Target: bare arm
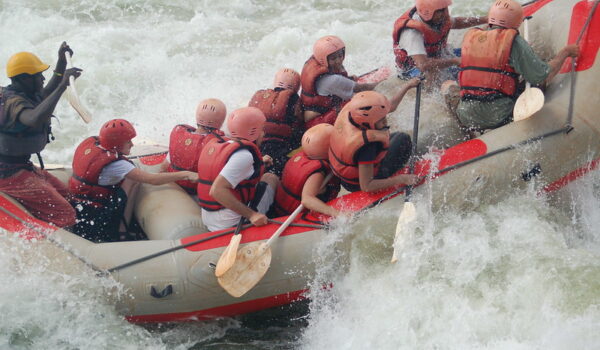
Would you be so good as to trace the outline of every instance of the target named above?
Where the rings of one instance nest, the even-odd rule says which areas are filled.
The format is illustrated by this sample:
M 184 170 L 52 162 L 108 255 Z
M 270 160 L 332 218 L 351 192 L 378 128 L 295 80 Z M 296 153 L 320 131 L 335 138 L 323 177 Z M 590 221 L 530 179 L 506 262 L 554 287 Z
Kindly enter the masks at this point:
M 321 187 L 326 175 L 322 173 L 318 172 L 310 176 L 305 183 L 302 192 L 302 205 L 307 208 L 314 211 L 333 217 L 339 216 L 339 212 L 336 208 L 331 207 L 322 201 L 317 197 L 321 191 Z
M 485 24 L 489 21 L 487 16 L 476 16 L 474 17 L 455 17 L 453 18 L 453 22 L 452 29 L 463 29 L 471 27 L 480 25 Z
M 430 58 L 425 55 L 414 55 L 410 56 L 413 60 L 418 69 L 422 72 L 427 72 L 429 71 L 442 69 L 451 66 L 456 65 L 460 65 L 461 60 L 457 57 L 453 58 Z
M 557 75 L 565 61 L 569 57 L 574 57 L 572 58 L 578 57 L 580 53 L 580 49 L 578 45 L 568 45 L 559 51 L 559 52 L 548 64 L 550 67 L 550 71 L 547 77 L 543 84 L 547 84 Z
M 357 83 L 354 88 L 353 90 L 354 92 L 369 91 L 373 90 L 379 83 Z
M 366 192 L 374 192 L 403 184 L 412 185 L 416 183 L 418 179 L 416 175 L 406 174 L 397 175 L 383 179 L 374 179 L 374 168 L 373 164 L 358 164 L 359 172 L 359 180 L 361 191 Z
M 59 73 L 57 74 L 53 73 L 51 78 L 44 88 L 43 93 L 43 97 L 49 96 L 59 85 L 62 82 L 65 71 L 66 65 L 66 60 L 65 53 L 68 52 L 73 56 L 73 52 L 66 42 L 63 42 L 60 47 L 58 53 L 58 58 L 57 62 L 55 66 L 54 72 Z
M 390 100 L 391 108 L 389 113 L 391 113 L 395 111 L 399 105 L 405 95 L 410 89 L 415 87 L 421 82 L 420 78 L 413 78 L 405 83 L 399 90 Z
M 198 174 L 193 172 L 188 171 L 184 171 L 168 173 L 150 173 L 137 168 L 130 171 L 125 177 L 130 180 L 138 182 L 143 183 L 154 185 L 162 185 L 164 184 L 182 180 L 197 181 L 198 179 Z
M 267 224 L 267 218 L 264 214 L 254 211 L 236 198 L 231 191 L 233 187 L 225 177 L 218 175 L 213 184 L 209 192 L 210 195 L 223 206 L 239 214 L 248 219 L 256 226 L 261 226 Z

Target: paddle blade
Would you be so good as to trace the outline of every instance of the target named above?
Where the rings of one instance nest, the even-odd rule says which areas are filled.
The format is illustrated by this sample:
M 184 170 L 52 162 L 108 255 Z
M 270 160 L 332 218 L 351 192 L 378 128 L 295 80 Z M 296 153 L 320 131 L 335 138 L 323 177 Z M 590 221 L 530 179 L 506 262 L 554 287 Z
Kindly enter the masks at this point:
M 395 263 L 398 259 L 398 249 L 401 244 L 400 237 L 402 236 L 402 232 L 406 232 L 406 227 L 408 224 L 416 219 L 416 211 L 415 207 L 413 203 L 407 200 L 404 205 L 397 222 L 395 236 L 393 246 L 393 255 L 390 263 Z
M 538 88 L 529 88 L 524 91 L 519 97 L 516 101 L 513 113 L 513 117 L 514 121 L 519 121 L 528 118 L 534 114 L 538 111 L 543 107 L 545 98 L 543 92 Z
M 270 266 L 272 253 L 270 247 L 265 243 L 251 243 L 241 248 L 237 254 L 235 262 L 231 268 L 217 279 L 222 288 L 228 292 L 232 296 L 238 298 L 242 296 L 255 286 L 263 277 L 266 273 Z
M 81 118 L 85 123 L 89 123 L 92 119 L 90 112 L 82 105 L 76 92 L 75 89 L 70 86 L 67 90 L 67 100 L 74 110 L 78 113 Z M 71 81 L 71 83 L 72 84 L 75 82 Z
M 218 277 L 222 276 L 225 273 L 234 265 L 236 258 L 238 247 L 241 240 L 241 234 L 234 234 L 229 244 L 223 252 L 218 261 L 215 271 L 215 276 Z

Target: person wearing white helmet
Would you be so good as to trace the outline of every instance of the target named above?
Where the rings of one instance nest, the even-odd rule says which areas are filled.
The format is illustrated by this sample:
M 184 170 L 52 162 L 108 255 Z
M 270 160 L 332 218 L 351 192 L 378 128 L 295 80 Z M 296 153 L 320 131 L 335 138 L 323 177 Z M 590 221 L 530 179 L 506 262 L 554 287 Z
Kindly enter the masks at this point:
M 355 92 L 373 90 L 378 83 L 356 83 L 356 77 L 349 77 L 347 72 L 343 65 L 345 57 L 345 44 L 338 36 L 328 35 L 317 40 L 313 47 L 313 55 L 305 62 L 301 74 L 301 97 L 305 129 L 321 123 L 333 124 L 344 103 L 351 99 Z
M 197 188 L 198 202 L 202 209 L 202 221 L 210 231 L 215 231 L 236 226 L 242 217 L 247 218 L 254 226 L 261 226 L 267 224 L 267 218 L 265 214 L 271 206 L 279 179 L 272 173 L 264 173 L 265 165 L 272 165 L 272 159 L 268 156 L 263 156 L 259 149 L 264 133 L 263 129 L 266 119 L 263 112 L 255 107 L 243 107 L 232 112 L 227 121 L 227 126 L 232 139 L 213 139 L 203 147 L 198 161 L 199 177 Z
M 6 66 L 7 77 L 12 80 L 9 86 L 0 88 L 0 190 L 17 200 L 36 217 L 60 227 L 72 226 L 76 219 L 75 212 L 67 200 L 68 190 L 61 181 L 44 169 L 42 159 L 40 154 L 47 144 L 54 138 L 51 132 L 51 119 L 57 103 L 69 84 L 70 77 L 78 78 L 82 70 L 78 68 L 66 69 L 66 52 L 72 53 L 71 49 L 64 41 L 58 50 L 58 58 L 51 80 L 44 86 L 45 79 L 43 74 L 50 66 L 44 63 L 35 55 L 29 52 L 20 52 L 11 56 Z M 30 160 L 32 154 L 37 154 L 41 167 L 34 166 Z
M 460 58 L 450 51 L 447 44 L 448 36 L 451 29 L 462 29 L 486 23 L 487 17 L 450 17 L 448 7 L 452 4 L 452 0 L 416 0 L 415 5 L 396 20 L 394 24 L 393 35 L 393 48 L 400 77 L 406 79 L 418 76 L 425 73 L 430 81 L 434 81 L 433 77 L 443 70 L 447 76 L 440 79 L 447 80 L 455 71 L 445 71 L 446 68 L 460 64 Z
M 262 143 L 260 149 L 263 155 L 269 155 L 273 160 L 273 165 L 266 170 L 280 177 L 288 157 L 287 154 L 291 151 L 299 147 L 299 139 L 302 133 L 304 121 L 303 120 L 298 92 L 300 85 L 300 74 L 294 70 L 289 68 L 282 68 L 276 73 L 273 85 L 273 88 L 258 90 L 251 99 L 248 106 L 259 108 L 265 115 L 266 121 L 264 128 L 265 135 Z
M 463 55 L 459 80 L 461 98 L 457 110 L 457 116 L 465 131 L 471 134 L 489 129 L 494 129 L 512 121 L 512 113 L 516 99 L 519 93 L 519 81 L 520 77 L 534 85 L 547 83 L 556 75 L 567 58 L 579 56 L 579 47 L 575 45 L 567 45 L 547 64 L 537 56 L 529 45 L 519 34 L 518 29 L 524 18 L 522 6 L 514 0 L 496 0 L 490 9 L 488 16 L 488 26 L 483 29 L 475 28 L 466 33 L 462 46 Z
M 197 164 L 200 153 L 204 145 L 213 138 L 219 138 L 225 135 L 220 129 L 226 117 L 226 107 L 223 102 L 215 98 L 210 98 L 201 101 L 196 108 L 196 127 L 184 124 L 180 124 L 174 127 L 170 135 L 169 152 L 170 162 L 167 169 L 168 172 L 189 171 L 197 173 L 198 169 Z M 176 182 L 190 194 L 196 194 L 197 183 L 184 180 Z

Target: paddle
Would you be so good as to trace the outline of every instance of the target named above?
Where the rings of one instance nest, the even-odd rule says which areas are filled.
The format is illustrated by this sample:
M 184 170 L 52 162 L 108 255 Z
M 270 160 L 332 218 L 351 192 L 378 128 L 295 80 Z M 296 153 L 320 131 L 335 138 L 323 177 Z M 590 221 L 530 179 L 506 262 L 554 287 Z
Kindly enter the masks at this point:
M 395 263 L 398 259 L 397 252 L 398 241 L 402 231 L 405 231 L 405 226 L 416 219 L 416 210 L 414 204 L 410 201 L 412 192 L 412 186 L 408 186 L 406 190 L 405 201 L 404 205 L 400 213 L 396 227 L 396 229 L 393 246 L 393 253 L 391 263 Z M 416 89 L 416 95 L 413 130 L 412 156 L 409 162 L 409 172 L 414 174 L 415 155 L 417 147 L 419 123 L 421 93 L 422 85 L 420 82 Z
M 67 91 L 66 97 L 70 104 L 79 115 L 84 122 L 87 123 L 91 122 L 92 117 L 89 111 L 81 104 L 75 85 L 75 79 L 72 75 L 69 78 L 69 85 Z M 65 54 L 67 64 L 67 68 L 72 68 L 71 56 L 68 50 Z
M 515 122 L 529 118 L 543 107 L 545 100 L 543 92 L 537 87 L 532 88 L 530 83 L 526 81 L 526 90 L 518 97 L 513 110 L 513 119 Z M 530 17 L 526 17 L 524 24 L 524 39 L 529 43 L 529 35 L 528 24 Z
M 215 273 L 215 277 L 220 277 L 230 269 L 235 262 L 238 248 L 239 244 L 241 240 L 241 236 L 240 232 L 242 227 L 245 220 L 245 217 L 242 216 L 239 221 L 234 233 L 229 244 L 223 252 L 218 261 L 216 266 Z
M 258 283 L 266 273 L 270 266 L 272 253 L 270 247 L 287 227 L 291 224 L 304 208 L 301 203 L 294 211 L 266 242 L 254 242 L 247 245 L 238 252 L 234 265 L 223 275 L 217 279 L 222 288 L 234 297 L 241 297 Z M 330 172 L 323 181 L 320 188 L 323 189 L 332 177 Z

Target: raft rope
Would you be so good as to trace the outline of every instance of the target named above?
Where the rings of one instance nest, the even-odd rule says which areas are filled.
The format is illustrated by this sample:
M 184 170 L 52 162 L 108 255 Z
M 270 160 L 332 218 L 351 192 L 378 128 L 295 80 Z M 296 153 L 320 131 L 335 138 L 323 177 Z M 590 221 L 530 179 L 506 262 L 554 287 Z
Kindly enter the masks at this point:
M 569 103 L 568 110 L 567 125 L 571 125 L 573 117 L 574 109 L 574 105 L 576 85 L 577 78 L 576 65 L 576 59 L 571 58 L 571 70 L 570 74 L 571 78 Z M 596 0 L 584 25 L 577 38 L 576 45 L 579 45 L 594 15 L 600 0 Z

